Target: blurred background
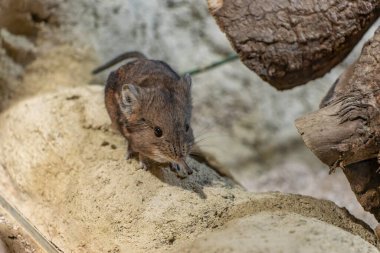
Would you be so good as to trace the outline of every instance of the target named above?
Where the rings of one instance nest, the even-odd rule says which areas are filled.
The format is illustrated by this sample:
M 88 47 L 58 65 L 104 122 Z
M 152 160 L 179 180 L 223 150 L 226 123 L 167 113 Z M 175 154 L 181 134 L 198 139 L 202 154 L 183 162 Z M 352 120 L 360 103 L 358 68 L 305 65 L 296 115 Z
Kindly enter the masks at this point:
M 49 85 L 40 76 L 55 74 L 60 85 L 86 80 L 93 85 L 103 85 L 111 69 L 93 77 L 89 74 L 91 69 L 126 51 L 141 51 L 150 58 L 164 61 L 181 73 L 221 60 L 234 53 L 227 39 L 208 12 L 206 0 L 152 0 L 148 1 L 134 0 L 76 0 L 68 1 L 46 0 L 0 0 L 0 12 L 26 9 L 33 10 L 35 25 L 31 25 L 21 14 L 6 18 L 0 14 L 0 105 L 5 110 L 10 100 L 27 95 L 31 86 L 41 85 L 41 90 L 48 90 Z M 358 57 L 363 44 L 380 24 L 379 20 L 351 54 L 343 62 L 322 78 L 292 90 L 280 92 L 261 80 L 257 75 L 249 70 L 238 60 L 226 64 L 193 77 L 193 126 L 201 148 L 214 155 L 220 163 L 226 167 L 245 188 L 253 192 L 277 191 L 303 194 L 330 200 L 348 209 L 355 215 L 373 226 L 377 224 L 372 215 L 367 214 L 357 202 L 343 174 L 339 170 L 328 176 L 329 169 L 316 158 L 304 145 L 294 125 L 295 119 L 318 108 L 319 103 L 329 88 L 344 69 Z M 57 71 L 44 74 L 44 70 L 52 66 Z M 41 72 L 36 81 L 36 72 Z

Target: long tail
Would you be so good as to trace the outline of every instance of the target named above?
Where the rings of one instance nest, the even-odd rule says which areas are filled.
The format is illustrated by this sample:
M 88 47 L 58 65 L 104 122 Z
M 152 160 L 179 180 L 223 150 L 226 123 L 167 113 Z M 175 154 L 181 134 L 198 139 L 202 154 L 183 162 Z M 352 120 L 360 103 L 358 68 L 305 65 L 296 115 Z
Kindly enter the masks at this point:
M 127 59 L 134 58 L 142 58 L 146 59 L 147 57 L 143 54 L 137 51 L 133 51 L 131 52 L 126 52 L 114 58 L 108 62 L 103 65 L 100 66 L 92 71 L 92 74 L 96 74 L 118 63 Z

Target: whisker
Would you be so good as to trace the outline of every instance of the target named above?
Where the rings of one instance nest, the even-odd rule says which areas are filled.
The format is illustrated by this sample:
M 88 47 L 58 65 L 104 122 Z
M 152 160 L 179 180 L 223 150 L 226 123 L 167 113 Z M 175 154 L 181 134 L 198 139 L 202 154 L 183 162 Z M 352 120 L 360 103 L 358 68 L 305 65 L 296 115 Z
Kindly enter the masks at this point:
M 216 135 L 214 136 L 203 136 L 201 139 L 198 135 L 198 137 L 195 137 L 194 142 L 193 140 L 192 144 L 198 144 L 205 141 L 211 140 L 212 138 L 216 138 L 222 136 L 220 135 L 216 136 Z
M 198 144 L 204 141 L 208 140 L 208 138 L 206 137 L 202 139 L 197 139 L 192 142 L 191 144 L 193 145 Z
M 191 151 L 189 154 L 189 156 L 193 157 L 194 156 L 201 156 L 205 155 L 201 152 L 195 151 Z
M 209 144 L 197 144 L 193 146 L 197 148 L 207 149 L 207 150 L 211 149 L 216 150 L 214 149 L 218 150 L 221 150 L 220 147 L 216 147 L 215 145 Z
M 183 164 L 185 165 L 186 169 L 188 172 L 188 174 L 192 174 L 192 170 L 187 163 L 185 159 L 183 159 Z M 198 171 L 198 170 L 195 166 L 194 169 L 197 173 Z
M 209 133 L 215 130 L 216 126 L 215 125 L 207 124 L 208 125 L 204 126 L 200 129 L 195 129 L 193 128 L 195 133 L 196 132 L 199 134 L 197 135 L 202 135 L 208 133 Z
M 205 134 L 201 136 L 202 135 L 199 135 L 195 137 L 195 140 L 198 140 L 199 138 L 206 139 L 213 139 L 223 137 L 232 137 L 233 135 L 226 133 L 215 133 L 213 134 L 207 134 L 207 135 Z

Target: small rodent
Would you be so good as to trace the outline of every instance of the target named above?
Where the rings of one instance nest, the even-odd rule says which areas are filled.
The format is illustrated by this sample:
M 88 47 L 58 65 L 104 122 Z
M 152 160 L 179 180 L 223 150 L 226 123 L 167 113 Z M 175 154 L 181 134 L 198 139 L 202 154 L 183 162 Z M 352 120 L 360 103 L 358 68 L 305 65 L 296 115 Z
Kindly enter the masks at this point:
M 111 72 L 107 80 L 105 90 L 105 104 L 113 125 L 128 140 L 128 146 L 126 158 L 130 159 L 134 154 L 138 154 L 141 167 L 147 170 L 147 158 L 160 163 L 169 163 L 171 170 L 176 172 L 179 177 L 185 177 L 193 172 L 186 162 L 186 158 L 190 153 L 194 143 L 193 131 L 191 125 L 192 104 L 191 93 L 191 78 L 188 73 L 181 77 L 165 62 L 147 59 L 144 55 L 138 52 L 129 52 L 121 55 L 93 71 L 93 73 L 97 73 L 123 60 L 133 58 L 134 60 Z

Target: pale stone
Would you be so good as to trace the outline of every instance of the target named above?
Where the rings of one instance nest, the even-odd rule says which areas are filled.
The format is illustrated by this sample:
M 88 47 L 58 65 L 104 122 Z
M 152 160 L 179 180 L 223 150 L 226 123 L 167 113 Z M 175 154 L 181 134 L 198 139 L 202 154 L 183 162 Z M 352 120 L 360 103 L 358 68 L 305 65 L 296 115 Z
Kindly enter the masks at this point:
M 4 183 L 0 184 L 0 191 L 48 238 L 64 252 L 106 252 L 110 251 L 131 252 L 165 252 L 178 249 L 188 242 L 194 242 L 211 232 L 226 229 L 225 224 L 244 217 L 254 217 L 263 211 L 270 213 L 285 215 L 293 213 L 325 222 L 317 224 L 328 226 L 325 239 L 332 243 L 343 235 L 360 236 L 361 240 L 356 240 L 354 245 L 360 245 L 364 249 L 372 249 L 371 243 L 376 244 L 376 238 L 371 229 L 353 218 L 349 213 L 330 202 L 301 196 L 276 193 L 259 194 L 249 193 L 231 181 L 220 176 L 206 166 L 189 159 L 190 166 L 198 169 L 195 173 L 182 181 L 168 168 L 153 167 L 150 171 L 138 170 L 138 161 L 127 162 L 124 158 L 126 147 L 122 136 L 110 130 L 110 122 L 103 103 L 103 87 L 88 87 L 65 89 L 36 96 L 15 105 L 0 115 L 0 163 L 2 167 L 0 175 Z M 278 237 L 278 229 L 273 226 L 273 237 Z M 231 247 L 238 247 L 241 241 L 232 242 Z M 263 223 L 268 222 L 268 228 L 273 222 L 269 219 L 263 219 Z M 280 243 L 273 239 L 273 247 Z M 344 249 L 344 241 L 338 241 Z M 307 246 L 314 249 L 315 243 Z M 293 225 L 297 226 L 297 215 Z M 298 244 L 306 238 L 300 237 Z M 242 231 L 236 231 L 238 237 Z M 342 229 L 349 231 L 342 234 Z M 272 230 L 267 229 L 269 235 Z M 293 224 L 289 221 L 289 227 Z

